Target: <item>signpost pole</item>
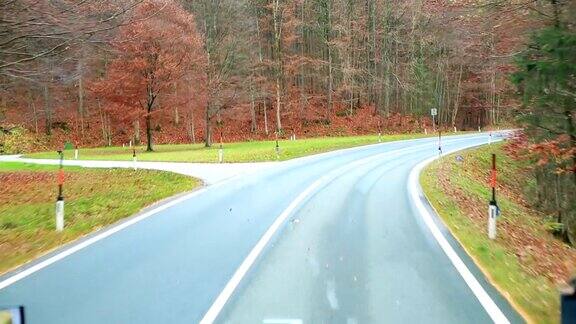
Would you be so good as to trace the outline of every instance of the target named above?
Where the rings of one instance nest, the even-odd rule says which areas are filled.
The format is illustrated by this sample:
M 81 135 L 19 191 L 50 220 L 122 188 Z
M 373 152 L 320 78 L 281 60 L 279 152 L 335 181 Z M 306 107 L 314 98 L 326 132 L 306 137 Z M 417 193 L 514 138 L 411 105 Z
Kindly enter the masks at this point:
M 439 154 L 441 157 L 442 153 L 442 148 L 441 135 L 441 131 L 439 128 L 438 136 L 439 134 L 438 139 L 438 146 Z

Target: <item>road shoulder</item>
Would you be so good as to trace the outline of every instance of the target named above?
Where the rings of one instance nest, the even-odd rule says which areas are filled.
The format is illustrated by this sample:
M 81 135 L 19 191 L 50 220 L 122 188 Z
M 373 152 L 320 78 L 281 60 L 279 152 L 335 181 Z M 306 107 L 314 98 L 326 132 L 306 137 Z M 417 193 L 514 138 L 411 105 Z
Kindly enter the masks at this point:
M 559 322 L 558 288 L 565 276 L 570 276 L 569 264 L 576 264 L 576 252 L 546 231 L 544 217 L 532 209 L 522 199 L 521 187 L 528 185 L 521 178 L 522 172 L 512 161 L 504 156 L 501 143 L 447 156 L 433 163 L 422 173 L 421 180 L 424 192 L 443 222 L 454 236 L 458 243 L 479 267 L 489 282 L 500 291 L 528 322 Z M 494 240 L 489 240 L 486 233 L 487 205 L 490 194 L 488 186 L 489 158 L 492 152 L 496 152 L 502 165 L 508 167 L 499 174 L 498 201 L 503 214 L 498 220 L 498 237 Z M 457 161 L 456 156 L 461 156 L 463 160 Z

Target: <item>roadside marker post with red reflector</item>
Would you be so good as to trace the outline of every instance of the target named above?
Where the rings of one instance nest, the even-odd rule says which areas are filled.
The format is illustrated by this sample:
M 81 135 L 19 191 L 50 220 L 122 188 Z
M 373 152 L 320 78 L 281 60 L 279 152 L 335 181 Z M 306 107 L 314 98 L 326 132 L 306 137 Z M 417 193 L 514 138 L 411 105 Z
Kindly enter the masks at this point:
M 491 199 L 489 203 L 489 208 L 488 231 L 488 235 L 490 239 L 496 239 L 496 225 L 497 217 L 499 213 L 499 209 L 497 205 L 496 198 L 496 183 L 497 179 L 496 162 L 496 155 L 492 153 L 492 166 L 490 180 L 490 185 L 492 189 L 492 195 Z
M 492 141 L 492 132 L 490 132 L 489 135 L 489 139 L 488 144 L 491 145 Z
M 60 157 L 60 161 L 59 170 L 57 176 L 58 191 L 58 195 L 56 205 L 56 230 L 59 232 L 63 231 L 64 227 L 64 207 L 63 186 L 65 178 L 63 167 L 63 161 L 64 155 L 63 151 L 57 151 Z

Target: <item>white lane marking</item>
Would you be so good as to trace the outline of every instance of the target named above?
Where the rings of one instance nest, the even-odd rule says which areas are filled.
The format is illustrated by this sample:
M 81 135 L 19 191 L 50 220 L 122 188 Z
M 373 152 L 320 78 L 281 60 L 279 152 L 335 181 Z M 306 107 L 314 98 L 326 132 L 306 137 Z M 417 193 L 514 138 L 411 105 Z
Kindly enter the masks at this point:
M 207 189 L 216 187 L 218 185 L 214 185 L 209 187 L 197 190 L 181 197 L 166 203 L 142 214 L 126 221 L 103 232 L 87 239 L 51 257 L 27 268 L 0 282 L 0 290 L 5 288 L 13 284 L 18 281 L 23 279 L 38 271 L 83 249 L 126 228 L 139 222 L 155 214 L 171 207 L 195 196 L 203 192 Z
M 268 243 L 286 220 L 297 207 L 301 203 L 310 196 L 325 182 L 327 183 L 352 168 L 370 163 L 382 157 L 388 157 L 398 155 L 406 151 L 416 150 L 422 147 L 427 147 L 431 143 L 423 143 L 423 144 L 411 147 L 407 147 L 362 158 L 334 170 L 318 179 L 297 196 L 288 206 L 276 219 L 252 249 L 232 276 L 206 313 L 199 324 L 210 324 L 214 322 L 242 280 Z M 465 141 L 471 139 L 465 138 L 463 139 L 452 139 L 450 143 Z
M 510 323 L 507 318 L 492 299 L 482 286 L 455 251 L 435 223 L 431 214 L 425 207 L 421 199 L 424 199 L 419 182 L 419 176 L 423 168 L 439 157 L 435 156 L 420 163 L 412 169 L 409 176 L 408 185 L 409 194 L 428 228 L 446 255 L 479 301 L 494 323 Z M 460 150 L 454 150 L 445 154 L 449 154 Z M 484 143 L 473 146 L 483 145 Z
M 264 319 L 262 323 L 265 324 L 303 324 L 303 321 L 300 319 L 284 319 L 278 318 L 280 319 Z
M 253 248 L 221 292 L 200 322 L 200 324 L 204 324 L 213 323 L 224 306 L 247 272 L 265 247 L 280 227 L 296 208 L 321 184 L 324 179 L 324 176 L 313 183 L 297 196 L 272 224 Z

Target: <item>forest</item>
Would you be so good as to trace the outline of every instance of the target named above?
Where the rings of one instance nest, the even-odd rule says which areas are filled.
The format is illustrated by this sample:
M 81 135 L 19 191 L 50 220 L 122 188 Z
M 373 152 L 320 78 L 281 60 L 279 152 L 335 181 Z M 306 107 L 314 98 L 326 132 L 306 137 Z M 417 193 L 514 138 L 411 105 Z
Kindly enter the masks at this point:
M 81 147 L 142 144 L 152 151 L 155 143 L 206 143 L 264 139 L 386 133 L 518 128 L 525 130 L 510 144 L 511 153 L 534 162 L 534 175 L 540 189 L 532 195 L 534 202 L 556 218 L 566 228 L 575 228 L 576 140 L 574 117 L 576 90 L 576 3 L 568 0 L 159 0 L 3 0 L 0 6 L 0 153 L 53 149 L 69 142 Z M 433 126 L 429 110 L 438 109 L 438 117 Z
M 156 140 L 160 143 L 205 141 L 208 146 L 223 133 L 226 140 L 261 138 L 297 133 L 303 136 L 336 135 L 376 132 L 421 131 L 431 127 L 430 108 L 439 110 L 439 128 L 475 129 L 510 123 L 519 104 L 508 75 L 513 70 L 514 56 L 521 50 L 534 25 L 547 25 L 557 8 L 549 2 L 530 1 L 314 0 L 197 0 L 65 1 L 13 0 L 0 3 L 3 18 L 0 24 L 0 107 L 2 124 L 21 125 L 35 134 L 44 134 L 57 141 L 68 140 L 82 146 L 105 145 Z

